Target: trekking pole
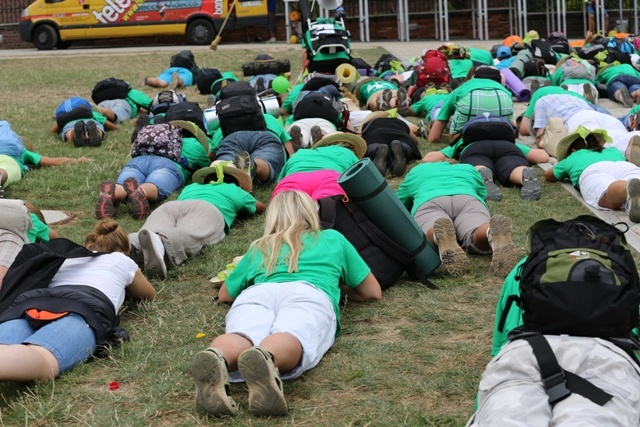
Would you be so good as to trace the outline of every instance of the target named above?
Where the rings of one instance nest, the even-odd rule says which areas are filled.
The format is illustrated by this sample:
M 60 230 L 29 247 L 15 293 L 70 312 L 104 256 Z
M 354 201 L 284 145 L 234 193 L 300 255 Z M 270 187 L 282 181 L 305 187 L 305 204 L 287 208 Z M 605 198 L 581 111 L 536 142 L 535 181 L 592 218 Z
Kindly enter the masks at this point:
M 234 0 L 229 9 L 221 27 L 213 41 L 211 43 L 209 47 L 211 50 L 216 51 L 218 45 L 221 41 L 221 34 L 226 25 L 228 20 L 231 15 L 233 10 L 234 10 L 235 6 L 237 0 Z

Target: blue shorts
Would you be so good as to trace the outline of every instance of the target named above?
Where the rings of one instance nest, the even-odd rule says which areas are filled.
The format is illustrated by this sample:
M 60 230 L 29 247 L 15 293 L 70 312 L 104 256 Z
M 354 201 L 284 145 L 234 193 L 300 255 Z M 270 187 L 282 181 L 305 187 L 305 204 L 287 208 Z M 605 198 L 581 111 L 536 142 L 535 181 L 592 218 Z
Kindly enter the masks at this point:
M 80 315 L 70 313 L 62 318 L 52 321 L 37 329 L 32 326 L 29 321 L 23 318 L 7 321 L 0 324 L 0 344 L 10 345 L 15 344 L 28 344 L 37 345 L 46 349 L 52 353 L 58 362 L 60 374 L 70 370 L 82 362 L 90 358 L 96 349 L 96 341 L 94 332 Z
M 152 155 L 142 155 L 133 158 L 124 166 L 120 173 L 116 182 L 122 186 L 126 179 L 131 177 L 135 178 L 138 184 L 149 183 L 154 184 L 158 189 L 159 196 L 157 201 L 162 201 L 182 187 L 183 183 L 183 175 L 178 165 L 174 162 L 164 157 Z
M 596 14 L 595 13 L 594 9 L 591 3 L 589 3 L 587 7 L 587 10 L 588 14 L 592 15 Z M 608 16 L 608 14 L 606 10 L 603 6 L 601 6 L 605 16 Z M 600 0 L 603 2 L 600 4 L 604 3 L 604 0 Z
M 65 125 L 60 133 L 60 136 L 63 142 L 67 142 L 65 136 L 67 132 L 73 129 L 76 122 L 81 120 L 82 121 L 86 124 L 87 122 L 92 121 L 96 124 L 97 129 L 101 131 L 102 133 L 102 140 L 104 140 L 106 136 L 106 134 L 104 129 L 104 125 L 97 121 L 92 119 L 82 119 L 78 120 L 73 120 L 68 123 Z
M 193 85 L 193 75 L 191 71 L 185 68 L 181 67 L 171 67 L 166 70 L 160 74 L 157 78 L 166 82 L 170 84 L 172 75 L 175 71 L 183 81 L 183 86 L 185 87 Z
M 231 134 L 224 138 L 216 152 L 216 160 L 228 160 L 233 161 L 236 154 L 240 151 L 247 151 L 253 159 L 260 159 L 266 162 L 270 167 L 269 179 L 261 184 L 268 184 L 275 181 L 285 163 L 285 151 L 282 143 L 275 134 L 269 131 L 239 131 Z
M 113 111 L 116 116 L 115 124 L 120 124 L 124 120 L 131 119 L 132 113 L 132 107 L 126 100 L 122 99 L 115 99 L 111 100 L 106 100 L 99 103 L 98 106 L 102 107 L 107 108 Z

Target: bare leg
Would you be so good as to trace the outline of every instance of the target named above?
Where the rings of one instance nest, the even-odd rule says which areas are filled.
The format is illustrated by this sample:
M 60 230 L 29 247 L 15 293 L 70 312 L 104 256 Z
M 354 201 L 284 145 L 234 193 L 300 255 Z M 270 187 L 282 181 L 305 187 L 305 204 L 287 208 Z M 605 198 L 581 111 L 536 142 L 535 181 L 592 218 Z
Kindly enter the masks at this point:
M 226 360 L 228 371 L 236 371 L 238 368 L 237 363 L 238 357 L 243 351 L 253 347 L 253 343 L 246 338 L 237 334 L 224 334 L 218 336 L 211 342 L 210 347 L 214 348 Z
M 270 167 L 268 163 L 261 159 L 254 159 L 256 166 L 256 175 L 260 182 L 264 183 L 268 181 L 270 173 Z
M 300 342 L 291 334 L 282 332 L 269 335 L 260 343 L 260 347 L 272 354 L 274 365 L 279 369 L 280 373 L 285 373 L 289 372 L 295 368 L 300 364 L 302 357 L 302 348 Z
M 519 185 L 521 186 L 523 181 L 522 179 L 523 171 L 526 167 L 524 166 L 520 166 L 515 168 L 512 172 L 509 177 L 509 182 L 515 185 Z
M 3 279 L 6 274 L 7 270 L 8 272 L 8 267 L 2 266 L 0 266 L 0 290 L 2 286 L 2 283 Z
M 152 203 L 156 202 L 158 198 L 159 194 L 158 188 L 154 184 L 148 183 L 144 183 L 139 185 L 139 186 L 143 191 L 148 201 Z
M 626 201 L 627 193 L 626 186 L 627 182 L 623 180 L 619 180 L 610 184 L 606 191 L 602 196 L 598 202 L 599 206 L 610 209 L 616 210 L 620 210 Z
M 491 249 L 487 234 L 487 231 L 489 227 L 490 223 L 486 222 L 481 225 L 474 231 L 473 238 L 474 245 L 481 250 L 487 250 Z
M 145 79 L 145 84 L 148 86 L 159 88 L 164 88 L 169 86 L 169 82 L 164 81 L 154 77 L 149 77 Z
M 36 380 L 44 381 L 55 378 L 59 372 L 59 366 L 56 358 L 51 352 L 42 347 L 35 345 L 25 345 L 20 344 L 0 347 L 0 381 L 20 381 L 24 382 Z

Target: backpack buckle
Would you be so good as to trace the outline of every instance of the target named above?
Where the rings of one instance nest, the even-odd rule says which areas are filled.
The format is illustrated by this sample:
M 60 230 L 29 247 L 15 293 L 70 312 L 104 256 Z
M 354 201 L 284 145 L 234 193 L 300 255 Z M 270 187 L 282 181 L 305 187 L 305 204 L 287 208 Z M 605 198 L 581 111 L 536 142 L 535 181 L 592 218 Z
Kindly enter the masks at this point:
M 566 380 L 565 375 L 563 369 L 561 371 L 555 374 L 550 377 L 543 379 L 543 384 L 546 391 L 548 395 L 548 400 L 551 405 L 553 405 L 569 396 L 572 392 L 566 387 Z

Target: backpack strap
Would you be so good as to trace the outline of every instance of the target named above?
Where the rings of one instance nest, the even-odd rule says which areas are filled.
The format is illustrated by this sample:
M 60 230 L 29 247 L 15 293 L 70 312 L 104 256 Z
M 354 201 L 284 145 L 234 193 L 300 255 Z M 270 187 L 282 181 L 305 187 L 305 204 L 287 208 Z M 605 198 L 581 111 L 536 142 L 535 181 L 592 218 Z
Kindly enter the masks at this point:
M 319 211 L 321 227 L 324 229 L 332 229 L 335 227 L 336 209 L 336 204 L 339 202 L 333 197 L 325 197 L 317 200 L 320 207 Z
M 600 406 L 606 404 L 613 396 L 607 393 L 587 380 L 575 374 L 565 370 L 560 367 L 551 347 L 543 335 L 539 333 L 523 333 L 512 338 L 516 339 L 523 339 L 528 342 L 538 363 L 544 387 L 548 396 L 549 404 L 553 405 L 563 400 L 573 393 L 576 393 L 590 400 Z

